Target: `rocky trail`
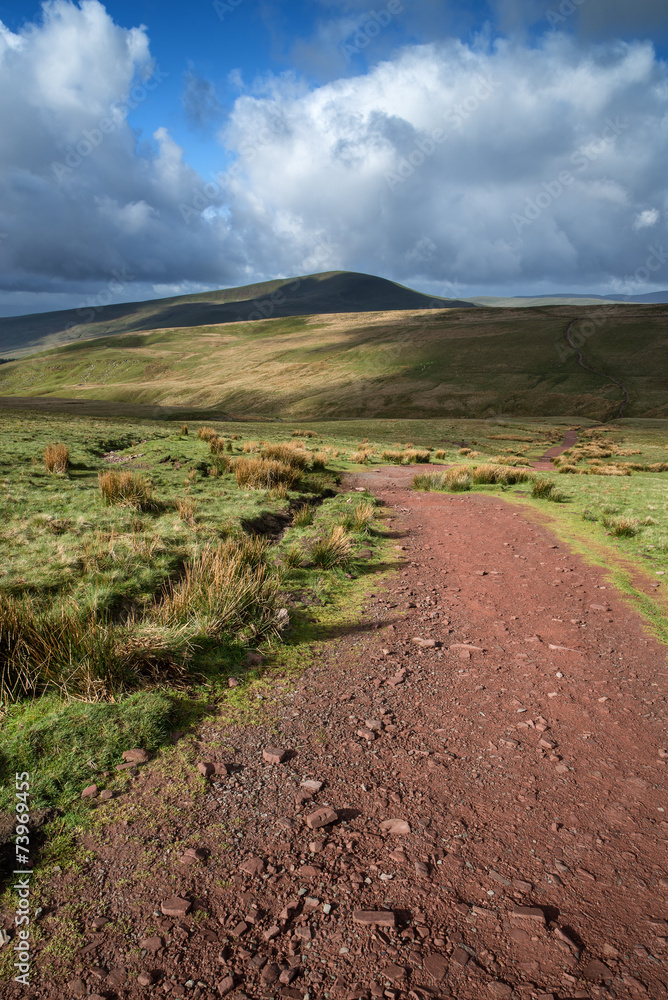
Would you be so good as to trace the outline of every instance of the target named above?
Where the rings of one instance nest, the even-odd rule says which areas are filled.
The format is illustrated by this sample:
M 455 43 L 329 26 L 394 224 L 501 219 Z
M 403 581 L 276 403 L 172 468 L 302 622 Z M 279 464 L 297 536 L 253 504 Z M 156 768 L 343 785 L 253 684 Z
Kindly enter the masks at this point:
M 296 683 L 277 679 L 276 725 L 230 728 L 212 718 L 190 740 L 208 785 L 205 795 L 193 794 L 201 775 L 194 765 L 178 784 L 166 783 L 156 764 L 128 761 L 133 778 L 127 793 L 107 802 L 91 797 L 91 808 L 105 811 L 109 826 L 83 840 L 92 857 L 80 875 L 64 869 L 50 885 L 51 902 L 41 919 L 45 943 L 66 898 L 83 901 L 84 933 L 65 986 L 34 978 L 29 995 L 44 1000 L 95 997 L 121 1000 L 150 997 L 408 1000 L 503 998 L 522 1000 L 668 996 L 668 863 L 666 857 L 666 652 L 606 580 L 604 571 L 586 564 L 529 514 L 494 496 L 417 493 L 408 488 L 415 469 L 389 468 L 349 478 L 347 488 L 367 486 L 386 504 L 401 566 L 370 595 L 361 624 L 326 643 Z M 127 803 L 144 807 L 144 818 L 121 819 Z

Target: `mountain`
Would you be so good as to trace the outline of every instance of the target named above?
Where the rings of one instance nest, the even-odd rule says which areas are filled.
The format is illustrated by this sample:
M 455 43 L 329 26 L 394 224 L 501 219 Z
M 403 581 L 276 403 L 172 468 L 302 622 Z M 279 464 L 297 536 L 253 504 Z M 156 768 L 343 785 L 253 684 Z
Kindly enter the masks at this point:
M 295 316 L 415 309 L 472 308 L 471 302 L 428 296 L 384 278 L 355 272 L 337 271 L 286 279 L 280 279 L 234 288 L 148 301 L 101 306 L 87 306 L 77 309 L 15 317 L 0 318 L 0 354 L 18 356 L 76 341 L 132 332 L 206 326 L 242 321 Z

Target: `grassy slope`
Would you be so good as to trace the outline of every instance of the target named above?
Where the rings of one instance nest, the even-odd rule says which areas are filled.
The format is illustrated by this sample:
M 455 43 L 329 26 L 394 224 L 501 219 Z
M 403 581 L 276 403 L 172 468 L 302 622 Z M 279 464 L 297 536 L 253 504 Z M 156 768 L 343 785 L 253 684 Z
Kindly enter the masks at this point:
M 71 342 L 135 331 L 146 331 L 161 328 L 188 328 L 265 317 L 277 318 L 296 315 L 404 309 L 432 308 L 436 304 L 446 307 L 451 300 L 435 298 L 377 276 L 343 271 L 274 280 L 240 287 L 141 302 L 100 306 L 93 302 L 92 307 L 0 319 L 0 351 L 5 357 L 21 355 Z M 452 304 L 473 308 L 471 304 L 452 300 Z
M 158 330 L 74 343 L 0 367 L 0 396 L 46 396 L 136 403 L 209 407 L 237 416 L 297 418 L 330 417 L 485 417 L 502 413 L 512 415 L 568 414 L 606 420 L 615 415 L 620 395 L 619 388 L 580 367 L 572 353 L 564 359 L 559 349 L 570 321 L 599 317 L 600 323 L 582 344 L 587 363 L 623 381 L 630 389 L 631 403 L 627 416 L 668 416 L 668 403 L 660 375 L 666 352 L 666 306 L 622 306 L 554 307 L 539 308 L 406 311 L 302 316 L 245 323 Z

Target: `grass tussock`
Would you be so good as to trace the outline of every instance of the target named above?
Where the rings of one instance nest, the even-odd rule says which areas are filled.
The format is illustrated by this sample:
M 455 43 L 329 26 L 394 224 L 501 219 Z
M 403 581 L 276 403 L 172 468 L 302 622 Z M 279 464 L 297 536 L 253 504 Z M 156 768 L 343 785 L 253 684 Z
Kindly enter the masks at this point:
M 262 452 L 262 458 L 272 460 L 276 460 L 283 464 L 301 471 L 307 467 L 309 460 L 308 452 L 294 444 L 289 444 L 270 444 L 266 445 Z
M 482 485 L 494 485 L 498 484 L 505 485 L 512 485 L 516 483 L 529 481 L 534 476 L 531 472 L 523 468 L 511 467 L 489 463 L 474 467 L 470 472 L 472 480 L 475 484 Z
M 180 431 L 180 436 L 183 437 L 187 437 L 188 435 L 188 426 L 187 424 L 183 424 Z
M 218 432 L 212 427 L 208 426 L 203 426 L 198 429 L 197 434 L 198 438 L 205 441 L 210 441 L 218 436 Z
M 195 517 L 198 507 L 197 503 L 191 498 L 188 497 L 177 500 L 177 510 L 180 519 L 191 526 L 195 526 Z
M 315 472 L 321 472 L 326 470 L 327 462 L 329 458 L 328 454 L 324 452 L 315 452 L 311 458 L 311 469 Z
M 47 471 L 54 474 L 62 474 L 66 473 L 70 462 L 70 453 L 68 448 L 64 443 L 47 444 L 44 454 L 44 460 Z
M 265 489 L 270 490 L 283 484 L 289 489 L 296 483 L 299 477 L 299 468 L 278 459 L 260 457 L 255 459 L 239 458 L 234 462 L 233 469 L 238 487 L 248 489 Z
M 449 492 L 463 492 L 471 490 L 474 485 L 512 485 L 516 483 L 530 481 L 534 476 L 529 470 L 491 464 L 483 464 L 478 466 L 470 467 L 460 466 L 449 469 L 442 473 L 426 473 L 416 475 L 413 480 L 413 488 L 419 490 L 431 490 Z
M 351 510 L 346 510 L 341 521 L 342 526 L 352 531 L 360 533 L 367 532 L 375 519 L 376 513 L 374 505 L 369 501 L 361 501 L 354 506 Z
M 363 450 L 358 451 L 354 452 L 350 455 L 350 461 L 357 464 L 365 465 L 369 463 L 370 452 Z
M 641 528 L 640 521 L 635 518 L 627 516 L 616 517 L 604 516 L 601 521 L 612 536 L 619 537 L 632 537 L 638 534 Z
M 292 521 L 293 526 L 300 527 L 304 527 L 313 523 L 314 516 L 313 509 L 307 504 L 303 504 L 295 510 L 293 514 Z
M 407 464 L 419 464 L 428 463 L 430 460 L 430 454 L 429 450 L 413 449 L 405 450 L 403 461 Z
M 314 565 L 327 569 L 343 564 L 349 560 L 351 553 L 351 541 L 348 533 L 343 525 L 335 525 L 326 536 L 313 540 L 310 551 L 310 560 Z
M 98 473 L 99 488 L 106 505 L 118 505 L 140 510 L 150 510 L 153 504 L 152 495 L 152 485 L 149 480 L 130 471 L 111 470 Z
M 292 437 L 312 438 L 316 438 L 318 436 L 317 432 L 310 430 L 294 430 L 292 433 Z
M 440 450 L 435 451 L 434 456 L 435 459 L 439 460 L 443 460 L 447 458 L 447 452 L 444 450 L 440 449 Z

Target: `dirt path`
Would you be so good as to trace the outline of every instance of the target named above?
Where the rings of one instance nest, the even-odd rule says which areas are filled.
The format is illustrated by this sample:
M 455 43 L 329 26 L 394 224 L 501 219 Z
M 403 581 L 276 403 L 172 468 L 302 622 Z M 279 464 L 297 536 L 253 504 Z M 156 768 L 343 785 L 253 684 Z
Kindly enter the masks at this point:
M 570 347 L 574 350 L 577 358 L 578 364 L 586 370 L 601 377 L 617 386 L 622 392 L 622 399 L 618 405 L 618 412 L 620 419 L 625 416 L 625 409 L 630 403 L 630 394 L 626 387 L 620 382 L 613 377 L 597 370 L 593 368 L 584 361 L 583 355 L 579 349 L 573 342 L 570 331 L 578 320 L 574 320 L 569 325 L 565 334 L 565 338 Z
M 577 440 L 577 431 L 570 430 L 564 432 L 564 438 L 561 444 L 553 447 L 546 451 L 537 461 L 530 463 L 533 468 L 540 471 L 545 470 L 553 470 L 554 468 L 551 459 L 557 457 L 576 444 Z
M 482 495 L 418 494 L 408 488 L 415 469 L 391 468 L 349 479 L 350 489 L 366 484 L 388 505 L 400 566 L 370 597 L 362 624 L 328 643 L 292 689 L 277 678 L 276 727 L 225 729 L 215 717 L 193 740 L 193 770 L 167 781 L 155 762 L 140 770 L 127 795 L 101 805 L 111 821 L 105 833 L 85 839 L 94 856 L 80 876 L 65 871 L 52 885 L 54 914 L 71 898 L 83 901 L 85 933 L 66 987 L 35 983 L 30 996 L 59 1000 L 72 996 L 141 997 L 330 999 L 514 998 L 518 1000 L 667 996 L 668 892 L 665 778 L 666 653 L 596 570 L 582 563 L 545 529 L 499 498 Z M 197 798 L 194 760 L 232 765 L 229 776 L 212 776 L 208 790 Z M 282 764 L 262 760 L 268 744 L 290 752 Z M 91 925 L 98 915 L 113 921 L 104 929 Z M 145 806 L 147 818 L 123 811 Z M 48 940 L 51 915 L 41 922 Z M 202 861 L 184 848 L 204 851 Z

